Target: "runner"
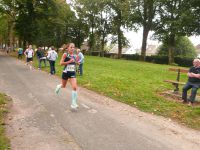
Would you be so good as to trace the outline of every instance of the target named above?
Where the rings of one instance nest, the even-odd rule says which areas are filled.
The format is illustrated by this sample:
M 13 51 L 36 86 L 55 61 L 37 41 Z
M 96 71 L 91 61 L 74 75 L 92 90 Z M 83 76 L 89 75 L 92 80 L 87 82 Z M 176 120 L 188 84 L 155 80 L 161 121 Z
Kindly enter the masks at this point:
M 27 64 L 29 64 L 30 68 L 31 71 L 32 69 L 32 65 L 33 61 L 34 51 L 32 48 L 32 45 L 29 45 L 28 49 L 26 49 L 26 51 L 24 53 L 25 57 L 26 55 L 27 60 Z
M 23 48 L 18 48 L 18 59 L 22 59 L 23 52 Z
M 58 94 L 61 88 L 65 88 L 68 80 L 69 80 L 70 83 L 72 88 L 71 106 L 72 109 L 74 109 L 78 108 L 77 101 L 77 89 L 76 72 L 76 59 L 74 55 L 74 50 L 75 46 L 74 43 L 70 43 L 66 45 L 66 48 L 68 52 L 69 53 L 65 52 L 62 56 L 62 57 L 60 61 L 60 65 L 63 65 L 64 67 L 62 75 L 62 84 L 57 85 L 55 90 L 56 94 Z

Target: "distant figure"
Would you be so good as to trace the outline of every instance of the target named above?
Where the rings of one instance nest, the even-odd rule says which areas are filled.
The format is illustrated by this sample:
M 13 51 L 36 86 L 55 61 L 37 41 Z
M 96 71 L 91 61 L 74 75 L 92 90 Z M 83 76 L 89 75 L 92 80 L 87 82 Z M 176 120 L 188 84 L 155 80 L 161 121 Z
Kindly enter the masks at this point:
M 68 81 L 70 82 L 72 89 L 71 106 L 72 109 L 74 109 L 78 108 L 77 101 L 77 88 L 76 71 L 76 59 L 74 55 L 74 50 L 75 46 L 74 43 L 68 43 L 66 47 L 67 50 L 68 51 L 63 54 L 61 59 L 60 61 L 60 65 L 64 66 L 63 72 L 62 75 L 62 84 L 57 85 L 55 91 L 58 94 L 61 88 L 65 88 Z
M 18 48 L 18 59 L 22 59 L 23 52 L 23 48 Z
M 56 53 L 54 46 L 53 48 L 53 45 L 48 53 L 47 57 L 49 61 L 50 67 L 50 74 L 53 75 L 56 73 L 55 66 L 55 62 L 58 57 L 57 51 Z
M 84 56 L 80 50 L 81 49 L 78 49 L 76 50 L 77 54 L 77 58 L 78 68 L 78 72 L 80 75 L 81 77 L 83 74 L 83 66 L 84 60 Z
M 25 50 L 24 55 L 26 56 L 27 60 L 27 61 L 28 66 L 29 64 L 30 70 L 32 70 L 32 66 L 34 54 L 34 50 L 32 49 L 32 45 L 28 45 L 30 46 Z
M 43 51 L 41 47 L 38 47 L 37 52 L 36 50 L 36 54 L 38 59 L 38 69 L 41 69 L 41 64 L 43 60 L 45 66 L 46 68 L 46 58 Z
M 194 103 L 197 91 L 200 86 L 200 60 L 198 59 L 194 59 L 193 62 L 193 67 L 190 68 L 188 74 L 187 73 L 188 77 L 188 80 L 184 87 L 183 86 L 182 95 L 183 103 L 185 103 L 189 102 L 189 105 L 193 105 L 193 103 Z M 187 99 L 187 91 L 192 88 L 191 93 L 191 95 L 189 99 Z
M 7 51 L 7 55 L 11 50 L 11 47 L 10 46 L 8 47 L 6 53 Z

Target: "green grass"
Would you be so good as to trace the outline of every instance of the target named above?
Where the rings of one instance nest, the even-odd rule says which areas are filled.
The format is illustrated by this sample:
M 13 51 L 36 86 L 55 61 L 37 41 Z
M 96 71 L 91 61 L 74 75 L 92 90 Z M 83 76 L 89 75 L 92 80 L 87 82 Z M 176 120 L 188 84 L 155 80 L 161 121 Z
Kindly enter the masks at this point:
M 85 60 L 84 69 L 84 77 L 78 77 L 78 85 L 82 86 L 112 98 L 118 101 L 128 104 L 141 110 L 147 112 L 152 113 L 166 117 L 170 118 L 186 125 L 192 128 L 200 129 L 200 107 L 190 107 L 174 101 L 170 101 L 158 94 L 166 90 L 175 89 L 172 85 L 163 81 L 166 79 L 176 79 L 177 72 L 168 71 L 169 65 L 163 65 L 134 61 L 120 60 L 105 58 L 86 56 Z M 63 67 L 57 66 L 58 74 L 61 77 L 62 69 Z M 188 80 L 185 73 L 181 77 L 182 82 Z
M 181 103 L 174 101 L 170 101 L 165 98 L 159 94 L 161 92 L 174 89 L 172 85 L 163 81 L 166 79 L 176 80 L 177 72 L 168 71 L 168 68 L 173 66 L 155 64 L 136 61 L 119 60 L 115 59 L 103 58 L 90 56 L 86 56 L 84 66 L 84 73 L 83 77 L 78 76 L 78 85 L 97 92 L 101 94 L 112 98 L 116 100 L 137 108 L 143 111 L 159 115 L 170 118 L 179 122 L 189 127 L 200 130 L 200 107 L 190 107 Z M 60 55 L 56 65 L 57 75 L 61 77 L 63 66 L 59 66 Z M 181 74 L 181 81 L 186 81 L 187 79 L 186 74 Z M 37 60 L 35 57 L 34 65 L 37 66 Z M 49 67 L 43 70 L 49 71 Z
M 5 134 L 5 123 L 4 121 L 5 115 L 7 111 L 5 107 L 7 97 L 6 99 L 6 96 L 4 94 L 0 94 L 0 150 L 3 150 L 10 149 L 10 143 L 8 139 Z

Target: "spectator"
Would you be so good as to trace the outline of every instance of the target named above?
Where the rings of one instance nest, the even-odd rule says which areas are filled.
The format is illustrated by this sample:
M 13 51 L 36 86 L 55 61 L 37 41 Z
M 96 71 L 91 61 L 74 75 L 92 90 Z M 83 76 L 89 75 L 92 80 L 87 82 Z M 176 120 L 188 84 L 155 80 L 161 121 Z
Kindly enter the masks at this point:
M 182 95 L 183 103 L 185 103 L 189 102 L 189 105 L 193 105 L 193 103 L 194 103 L 197 91 L 200 86 L 200 60 L 198 59 L 194 59 L 193 62 L 193 67 L 190 68 L 188 74 L 187 73 L 188 77 L 188 80 L 184 87 L 183 86 Z M 191 98 L 187 99 L 187 91 L 192 88 L 190 97 Z
M 81 49 L 78 49 L 76 50 L 77 54 L 77 58 L 78 68 L 78 72 L 80 75 L 81 77 L 83 74 L 83 66 L 84 60 L 84 56 L 80 50 Z
M 43 60 L 45 66 L 46 68 L 46 57 L 45 57 L 41 47 L 37 47 L 39 48 L 37 49 L 36 53 L 38 60 L 38 69 L 41 69 L 41 64 Z
M 50 74 L 52 75 L 56 73 L 55 66 L 55 62 L 58 57 L 58 56 L 57 52 L 56 52 L 54 47 L 52 46 L 48 53 L 47 57 L 49 61 L 50 67 Z

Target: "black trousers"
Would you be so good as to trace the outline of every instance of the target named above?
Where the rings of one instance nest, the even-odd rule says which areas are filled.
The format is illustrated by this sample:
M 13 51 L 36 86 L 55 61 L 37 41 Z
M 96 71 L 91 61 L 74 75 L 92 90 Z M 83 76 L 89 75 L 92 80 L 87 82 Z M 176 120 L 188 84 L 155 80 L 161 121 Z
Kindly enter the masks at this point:
M 51 74 L 55 74 L 56 73 L 55 68 L 55 61 L 53 61 L 49 60 L 50 66 L 50 72 Z

